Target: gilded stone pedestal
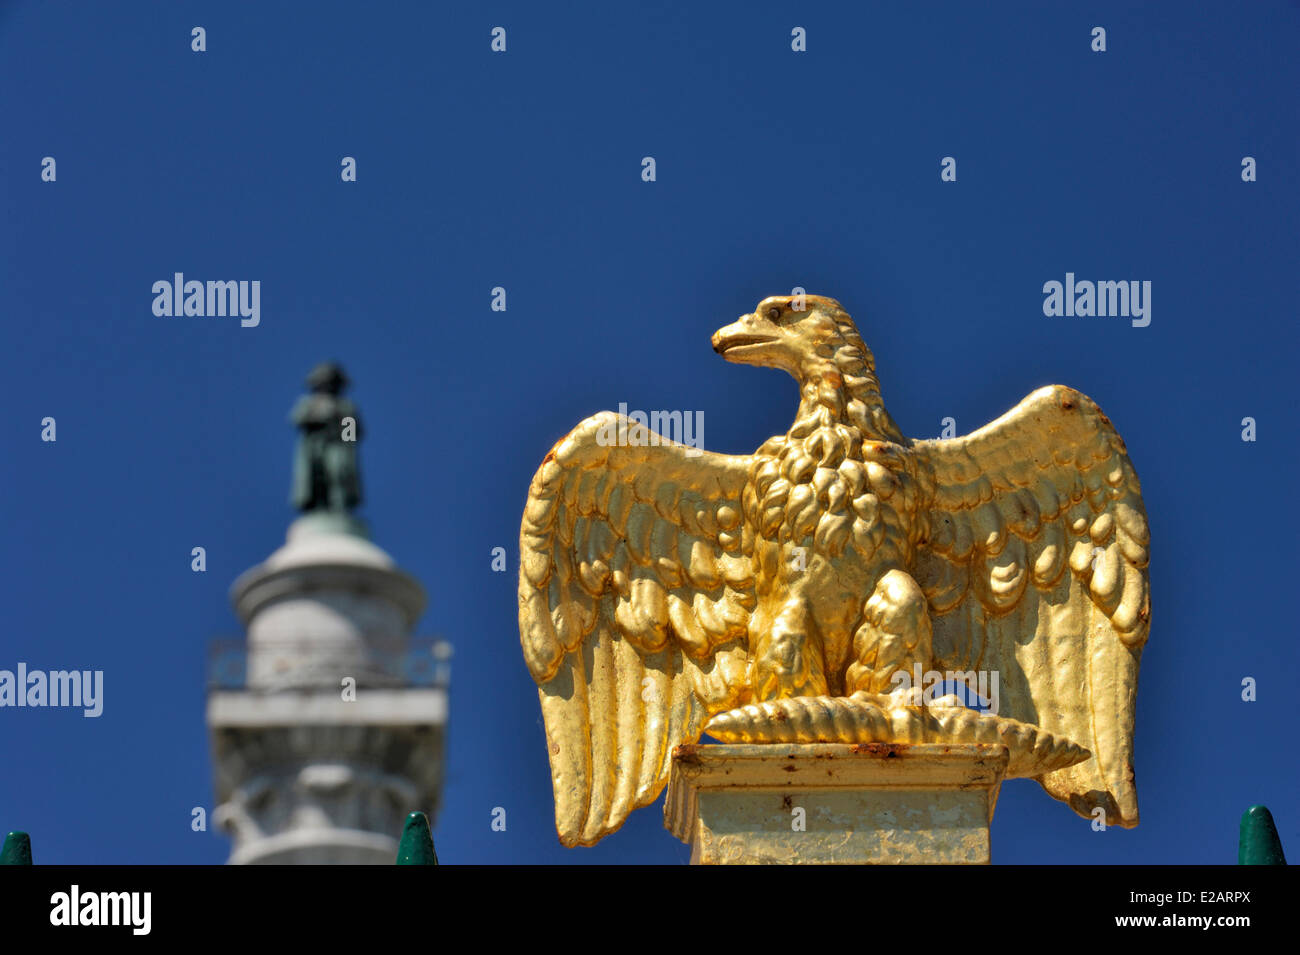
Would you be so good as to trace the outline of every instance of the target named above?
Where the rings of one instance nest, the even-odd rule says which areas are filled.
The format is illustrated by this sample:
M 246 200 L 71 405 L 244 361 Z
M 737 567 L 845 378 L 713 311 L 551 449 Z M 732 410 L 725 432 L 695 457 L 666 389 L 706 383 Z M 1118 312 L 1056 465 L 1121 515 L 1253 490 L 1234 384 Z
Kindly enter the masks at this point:
M 692 864 L 987 864 L 990 860 L 989 826 L 1009 758 L 1008 748 L 1000 744 L 735 744 L 680 746 L 674 753 L 665 809 L 665 826 L 692 848 Z

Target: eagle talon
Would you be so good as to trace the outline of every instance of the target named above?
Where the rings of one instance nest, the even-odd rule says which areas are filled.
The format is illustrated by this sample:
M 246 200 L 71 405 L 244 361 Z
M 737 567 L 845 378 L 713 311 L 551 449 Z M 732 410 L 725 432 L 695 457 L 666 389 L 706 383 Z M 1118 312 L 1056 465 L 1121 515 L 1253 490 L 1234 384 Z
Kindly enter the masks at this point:
M 755 669 L 754 698 L 760 700 L 805 696 L 820 696 L 828 692 L 820 640 L 815 635 L 807 605 L 804 601 L 798 599 L 787 602 L 770 628 L 757 639 L 754 650 Z

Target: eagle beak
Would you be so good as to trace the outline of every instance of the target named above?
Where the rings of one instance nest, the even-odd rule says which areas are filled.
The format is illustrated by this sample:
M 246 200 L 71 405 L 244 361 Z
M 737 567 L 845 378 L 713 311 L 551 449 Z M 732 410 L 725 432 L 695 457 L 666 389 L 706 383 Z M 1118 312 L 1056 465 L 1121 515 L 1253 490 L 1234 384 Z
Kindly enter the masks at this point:
M 771 322 L 752 313 L 740 317 L 737 321 L 716 331 L 712 337 L 712 346 L 715 351 L 729 361 L 744 363 L 748 356 L 756 356 L 772 343 L 780 338 L 780 329 Z

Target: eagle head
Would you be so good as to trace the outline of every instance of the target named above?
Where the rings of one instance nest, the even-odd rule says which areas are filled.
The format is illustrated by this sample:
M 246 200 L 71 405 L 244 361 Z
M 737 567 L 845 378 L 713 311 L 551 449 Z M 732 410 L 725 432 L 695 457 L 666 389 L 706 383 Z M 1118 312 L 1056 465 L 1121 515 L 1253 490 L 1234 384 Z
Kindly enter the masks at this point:
M 716 331 L 712 337 L 712 347 L 729 362 L 783 369 L 801 382 L 812 379 L 834 353 L 846 344 L 862 347 L 851 320 L 836 300 L 823 296 L 806 295 L 802 296 L 771 296 L 762 300 L 753 312 Z

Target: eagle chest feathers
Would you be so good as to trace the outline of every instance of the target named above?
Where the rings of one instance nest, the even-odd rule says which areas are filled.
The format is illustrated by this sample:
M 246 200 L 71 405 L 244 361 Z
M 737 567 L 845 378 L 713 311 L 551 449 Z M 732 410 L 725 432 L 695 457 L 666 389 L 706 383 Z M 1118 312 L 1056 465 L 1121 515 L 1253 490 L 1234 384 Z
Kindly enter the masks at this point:
M 816 557 L 835 566 L 850 562 L 862 571 L 882 562 L 909 564 L 915 552 L 919 484 L 911 474 L 906 449 L 894 443 L 864 439 L 857 428 L 839 422 L 822 424 L 812 420 L 798 422 L 787 436 L 768 442 L 756 457 L 742 503 L 747 531 L 753 535 L 758 588 L 799 577 Z

